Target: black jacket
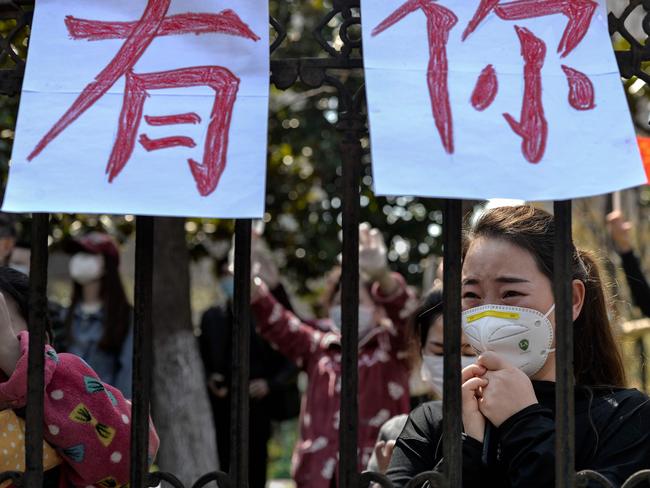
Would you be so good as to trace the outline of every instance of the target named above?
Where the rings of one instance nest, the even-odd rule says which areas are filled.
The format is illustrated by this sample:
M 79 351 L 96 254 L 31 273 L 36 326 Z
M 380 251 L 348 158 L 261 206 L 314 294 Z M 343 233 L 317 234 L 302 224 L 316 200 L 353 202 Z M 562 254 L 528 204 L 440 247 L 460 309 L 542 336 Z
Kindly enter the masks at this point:
M 499 428 L 492 427 L 485 454 L 483 444 L 468 436 L 463 436 L 463 487 L 545 488 L 554 487 L 555 435 L 554 419 L 555 401 L 555 384 L 551 382 L 532 381 L 539 403 L 526 408 L 505 421 Z M 647 396 L 634 389 L 591 387 L 576 387 L 575 395 L 576 471 L 587 469 L 596 470 L 618 487 L 636 471 L 650 468 L 650 403 Z M 416 475 L 422 472 L 442 470 L 442 402 L 436 401 L 424 404 L 412 412 L 402 433 L 398 439 L 387 475 L 397 488 L 403 487 Z
M 621 258 L 623 267 L 634 304 L 639 307 L 641 311 L 646 317 L 650 317 L 650 286 L 641 269 L 638 259 L 632 251 L 621 254 Z

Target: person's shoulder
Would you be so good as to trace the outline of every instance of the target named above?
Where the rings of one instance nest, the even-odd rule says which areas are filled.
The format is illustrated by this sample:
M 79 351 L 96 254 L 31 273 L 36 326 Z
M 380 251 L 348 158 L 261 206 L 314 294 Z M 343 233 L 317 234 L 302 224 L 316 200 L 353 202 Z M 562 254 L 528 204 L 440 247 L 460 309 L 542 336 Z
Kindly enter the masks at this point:
M 426 402 L 415 408 L 408 416 L 409 422 L 419 425 L 423 427 L 425 426 L 437 428 L 442 424 L 442 401 L 438 400 L 431 401 Z
M 594 389 L 597 395 L 602 399 L 612 404 L 611 400 L 615 400 L 618 402 L 624 401 L 632 403 L 646 403 L 650 398 L 644 393 L 634 388 L 610 388 L 600 387 Z
M 408 414 L 401 414 L 393 417 L 386 421 L 382 426 L 380 430 L 380 436 L 384 439 L 396 439 L 404 428 L 408 419 Z
M 205 310 L 202 315 L 202 321 L 219 321 L 224 320 L 226 316 L 226 312 L 223 306 L 214 306 Z
M 633 388 L 594 388 L 594 395 L 595 407 L 599 404 L 600 408 L 604 408 L 612 412 L 615 412 L 617 416 L 625 416 L 631 414 L 640 414 L 645 417 L 646 421 L 650 421 L 650 398 L 645 393 Z
M 636 407 L 640 408 L 645 412 L 650 413 L 650 397 L 646 394 L 636 389 L 631 388 L 627 389 L 623 389 L 615 393 L 615 398 L 622 402 L 626 402 L 630 407 Z

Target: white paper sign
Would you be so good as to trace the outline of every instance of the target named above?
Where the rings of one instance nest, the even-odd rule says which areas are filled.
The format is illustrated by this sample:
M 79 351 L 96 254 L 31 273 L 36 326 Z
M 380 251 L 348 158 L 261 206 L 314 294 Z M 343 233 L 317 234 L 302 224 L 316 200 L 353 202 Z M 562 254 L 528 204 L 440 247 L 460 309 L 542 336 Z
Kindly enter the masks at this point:
M 604 0 L 362 0 L 363 43 L 375 191 L 382 195 L 412 195 L 457 198 L 511 198 L 533 200 L 565 199 L 604 193 L 641 184 L 646 180 L 608 32 Z
M 39 0 L 35 12 L 8 187 L 3 210 L 14 212 L 41 211 L 242 218 L 263 216 L 264 202 L 269 84 L 268 0 Z

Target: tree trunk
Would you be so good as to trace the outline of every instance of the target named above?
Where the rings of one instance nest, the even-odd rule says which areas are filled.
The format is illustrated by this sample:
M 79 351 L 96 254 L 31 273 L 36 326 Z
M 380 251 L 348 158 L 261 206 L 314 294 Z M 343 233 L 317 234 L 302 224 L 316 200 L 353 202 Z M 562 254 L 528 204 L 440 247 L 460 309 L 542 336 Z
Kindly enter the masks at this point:
M 212 414 L 206 390 L 204 374 L 197 343 L 192 330 L 190 302 L 189 256 L 186 246 L 184 220 L 175 218 L 156 218 L 155 225 L 154 283 L 153 288 L 154 360 L 152 402 L 152 412 L 155 424 L 161 440 L 158 462 L 161 470 L 175 474 L 186 486 L 190 486 L 201 476 L 218 468 L 215 433 Z

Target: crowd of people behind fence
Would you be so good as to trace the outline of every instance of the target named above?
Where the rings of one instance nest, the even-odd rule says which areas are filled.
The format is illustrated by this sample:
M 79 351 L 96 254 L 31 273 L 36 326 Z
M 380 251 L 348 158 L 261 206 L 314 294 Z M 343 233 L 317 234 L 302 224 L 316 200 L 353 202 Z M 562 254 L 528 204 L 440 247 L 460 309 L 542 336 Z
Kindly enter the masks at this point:
M 553 267 L 553 216 L 527 205 L 484 210 L 467 230 L 462 254 L 462 402 L 464 486 L 548 487 L 553 485 L 555 451 L 554 410 L 555 386 Z M 65 248 L 70 255 L 71 302 L 66 308 L 51 302 L 46 359 L 45 450 L 48 487 L 65 479 L 74 486 L 120 486 L 127 483 L 133 335 L 132 311 L 119 274 L 120 250 L 110 235 L 95 231 L 71 240 Z M 423 471 L 444 471 L 442 454 L 443 330 L 444 301 L 440 279 L 419 297 L 402 276 L 390 269 L 382 232 L 363 223 L 359 228 L 358 391 L 358 469 L 384 473 L 399 488 Z M 316 318 L 298 312 L 260 232 L 255 231 L 252 242 L 250 404 L 250 487 L 263 488 L 267 483 L 268 444 L 275 423 L 298 417 L 298 438 L 292 455 L 292 477 L 298 488 L 334 488 L 338 476 L 341 381 L 342 299 L 340 266 L 334 265 L 327 275 Z M 575 332 L 576 470 L 593 469 L 619 487 L 635 471 L 650 468 L 650 404 L 646 395 L 628 387 L 598 264 L 589 252 L 572 247 L 573 328 Z M 0 393 L 0 449 L 24 449 L 24 441 L 15 444 L 14 424 L 24 431 L 29 244 L 21 241 L 8 216 L 0 217 Z M 218 281 L 226 301 L 203 312 L 198 340 L 216 431 L 215 466 L 229 470 L 233 271 L 232 258 L 218 265 Z M 645 315 L 650 315 L 650 289 L 630 239 L 631 225 L 619 211 L 606 217 L 613 244 L 621 259 L 633 301 Z M 150 446 L 152 461 L 159 440 L 152 425 Z M 84 430 L 84 424 L 97 425 L 97 440 Z M 3 456 L 0 471 L 17 469 Z

